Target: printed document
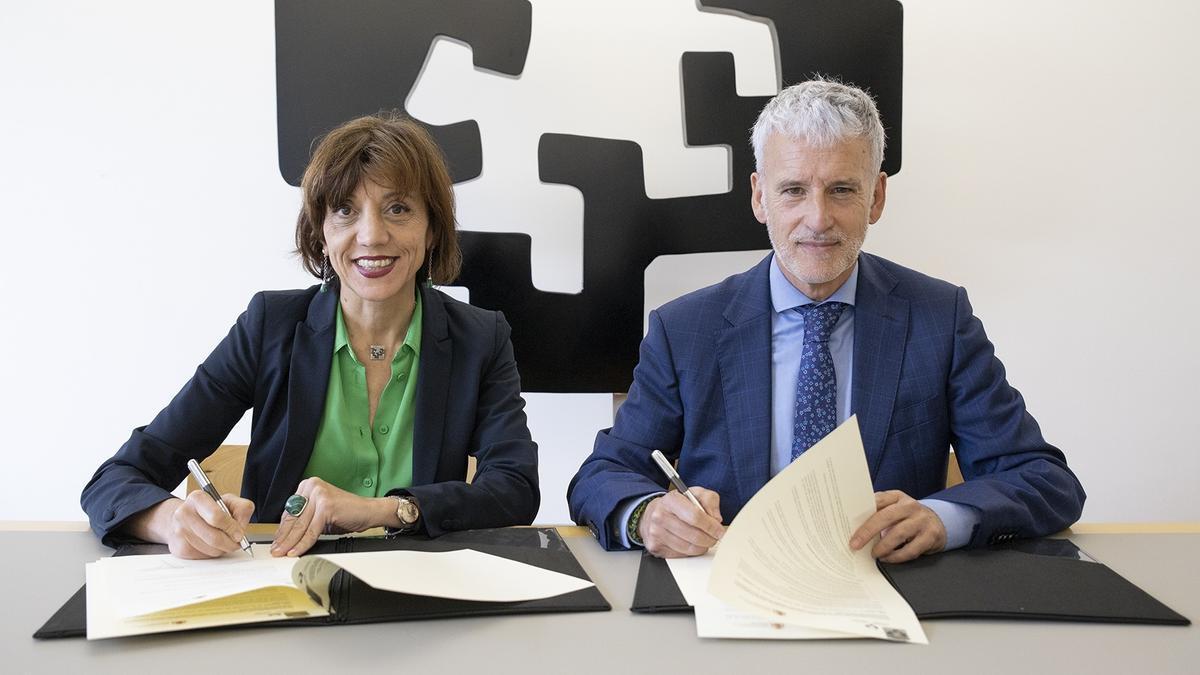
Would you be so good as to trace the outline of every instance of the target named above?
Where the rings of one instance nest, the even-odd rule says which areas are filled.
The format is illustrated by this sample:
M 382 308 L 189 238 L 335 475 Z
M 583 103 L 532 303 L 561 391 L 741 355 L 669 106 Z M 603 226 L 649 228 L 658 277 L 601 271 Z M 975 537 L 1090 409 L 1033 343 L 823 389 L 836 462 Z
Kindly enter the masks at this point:
M 698 626 L 704 621 L 715 634 L 724 625 L 730 633 L 758 632 L 753 635 L 726 635 L 730 637 L 771 637 L 774 625 L 795 626 L 851 636 L 928 644 L 914 611 L 882 575 L 870 553 L 871 543 L 856 552 L 849 548 L 850 535 L 875 512 L 875 501 L 856 417 L 852 417 L 770 480 L 744 507 L 727 530 L 712 558 L 708 589 L 714 597 L 735 610 L 745 611 L 765 621 L 768 628 L 752 631 L 734 615 L 715 613 L 712 605 L 696 605 Z
M 687 602 L 694 610 L 698 637 L 707 638 L 805 639 L 830 639 L 859 637 L 854 635 L 776 622 L 756 612 L 738 609 L 718 599 L 707 590 L 713 559 L 717 546 L 702 556 L 670 559 L 666 561 L 678 586 Z

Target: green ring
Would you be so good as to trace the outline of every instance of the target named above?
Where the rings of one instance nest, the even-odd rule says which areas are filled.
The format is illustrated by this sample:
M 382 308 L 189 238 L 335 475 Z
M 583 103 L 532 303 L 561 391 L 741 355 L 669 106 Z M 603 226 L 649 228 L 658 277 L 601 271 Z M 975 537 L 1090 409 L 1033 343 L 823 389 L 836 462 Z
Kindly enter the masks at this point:
M 308 502 L 307 498 L 302 495 L 294 494 L 285 501 L 284 510 L 290 515 L 294 517 L 299 517 L 306 507 Z

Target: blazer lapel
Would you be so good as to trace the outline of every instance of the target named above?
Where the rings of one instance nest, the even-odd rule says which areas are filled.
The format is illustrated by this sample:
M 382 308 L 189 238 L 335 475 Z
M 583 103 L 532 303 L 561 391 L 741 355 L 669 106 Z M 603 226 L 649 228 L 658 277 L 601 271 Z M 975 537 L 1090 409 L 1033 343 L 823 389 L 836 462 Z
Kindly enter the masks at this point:
M 413 485 L 424 485 L 436 482 L 437 467 L 443 444 L 451 365 L 452 351 L 447 318 L 440 295 L 434 289 L 422 286 L 420 290 L 422 299 L 423 325 L 416 400 L 416 416 L 414 424 L 413 451 Z
M 860 254 L 860 268 L 854 319 L 852 413 L 857 414 L 870 473 L 874 478 L 879 467 L 896 397 L 906 344 L 909 318 L 909 301 L 891 293 L 897 282 L 871 255 Z
M 771 384 L 771 321 L 768 270 L 773 256 L 769 255 L 747 273 L 725 309 L 724 316 L 729 325 L 717 331 L 715 337 L 727 427 L 731 464 L 742 502 L 748 501 L 768 480 L 770 464 Z
M 310 303 L 306 320 L 296 325 L 290 361 L 288 396 L 287 433 L 283 451 L 280 456 L 265 504 L 260 507 L 265 514 L 281 514 L 283 502 L 294 492 L 313 451 L 316 433 L 322 418 L 332 359 L 332 347 L 335 328 L 338 288 L 335 283 L 326 291 L 316 293 Z

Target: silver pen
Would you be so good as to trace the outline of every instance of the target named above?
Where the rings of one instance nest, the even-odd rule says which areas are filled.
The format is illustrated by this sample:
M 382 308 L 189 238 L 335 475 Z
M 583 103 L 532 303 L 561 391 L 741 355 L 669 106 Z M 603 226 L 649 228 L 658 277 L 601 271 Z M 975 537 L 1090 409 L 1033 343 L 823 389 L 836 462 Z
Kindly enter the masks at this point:
M 671 484 L 677 490 L 689 499 L 693 505 L 702 512 L 706 512 L 698 500 L 683 481 L 669 461 L 658 449 L 652 450 L 652 457 L 666 476 Z
M 187 461 L 187 467 L 204 492 L 208 494 L 217 504 L 225 514 L 233 518 L 232 514 L 213 484 L 199 464 L 194 458 Z M 244 534 L 240 543 L 242 550 L 253 556 L 253 552 L 250 544 Z

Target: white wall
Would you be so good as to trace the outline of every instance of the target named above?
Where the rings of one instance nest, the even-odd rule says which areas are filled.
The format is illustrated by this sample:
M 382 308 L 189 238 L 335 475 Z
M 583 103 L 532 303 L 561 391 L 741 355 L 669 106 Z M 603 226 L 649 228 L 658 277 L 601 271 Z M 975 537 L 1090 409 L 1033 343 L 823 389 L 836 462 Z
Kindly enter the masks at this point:
M 905 4 L 904 168 L 890 183 L 887 211 L 868 239 L 867 249 L 967 287 L 998 351 L 1050 440 L 1063 447 L 1090 494 L 1085 521 L 1198 520 L 1200 359 L 1193 348 L 1200 274 L 1191 258 L 1200 238 L 1188 201 L 1200 144 L 1193 127 L 1200 96 L 1197 5 L 1182 2 L 914 0 Z M 97 464 L 170 399 L 258 289 L 309 285 L 288 252 L 298 195 L 277 171 L 272 3 L 229 1 L 183 6 L 151 2 L 50 2 L 0 5 L 0 198 L 7 212 L 4 270 L 8 301 L 2 324 L 0 520 L 78 520 L 78 492 Z M 486 159 L 530 130 L 511 125 L 561 87 L 546 66 L 562 61 L 574 25 L 601 25 L 612 4 L 534 1 L 534 32 L 525 79 L 501 79 L 462 64 L 462 46 L 439 42 L 425 74 L 412 96 L 413 109 L 433 121 L 479 118 Z M 602 79 L 601 59 L 627 58 L 622 72 L 640 75 L 628 91 L 677 91 L 679 50 L 733 50 L 741 94 L 760 94 L 774 82 L 762 23 L 695 12 L 691 0 L 634 3 L 657 29 L 589 48 L 614 50 L 570 63 Z M 530 395 L 531 429 L 542 444 L 543 522 L 565 521 L 564 485 L 611 414 L 604 396 Z M 670 125 L 678 116 L 619 123 L 561 105 L 552 130 L 629 138 L 658 148 L 646 158 L 651 195 L 679 194 L 687 184 L 707 193 L 724 181 L 717 149 L 685 149 Z M 507 209 L 557 208 L 559 222 L 580 222 L 581 197 L 513 178 L 529 171 L 529 159 L 511 151 L 508 166 L 485 163 L 483 176 L 460 189 L 464 226 L 484 229 L 487 201 L 508 190 Z M 503 225 L 534 234 L 535 281 L 543 288 L 568 291 L 579 275 L 577 229 L 555 234 L 534 222 Z M 647 273 L 653 305 L 703 282 L 694 269 L 744 268 L 746 254 L 708 257 L 705 266 L 661 258 Z M 465 81 L 480 87 L 474 102 L 453 95 Z M 246 441 L 244 423 L 230 440 Z M 619 95 L 622 79 L 604 80 Z

